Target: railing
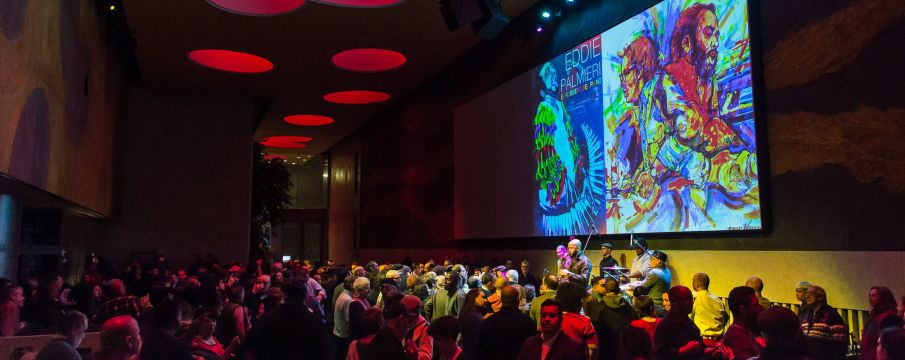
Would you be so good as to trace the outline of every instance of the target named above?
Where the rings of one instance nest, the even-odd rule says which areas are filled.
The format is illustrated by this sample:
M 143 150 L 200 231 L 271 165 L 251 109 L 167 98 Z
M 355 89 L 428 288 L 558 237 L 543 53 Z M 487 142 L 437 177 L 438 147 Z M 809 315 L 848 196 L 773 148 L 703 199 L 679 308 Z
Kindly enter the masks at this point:
M 0 337 L 0 359 L 9 359 L 11 354 L 18 348 L 29 348 L 36 353 L 39 351 L 52 340 L 58 337 L 57 335 L 37 335 L 33 336 Z M 85 333 L 85 337 L 77 350 L 90 354 L 97 350 L 100 344 L 100 333 L 96 332 Z

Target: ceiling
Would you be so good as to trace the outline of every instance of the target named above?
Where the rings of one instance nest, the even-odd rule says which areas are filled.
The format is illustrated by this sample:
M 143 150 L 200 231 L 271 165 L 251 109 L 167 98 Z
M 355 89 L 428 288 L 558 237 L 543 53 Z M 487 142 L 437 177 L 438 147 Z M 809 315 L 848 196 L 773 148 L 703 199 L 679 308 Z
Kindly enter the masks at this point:
M 132 35 L 138 44 L 135 51 L 144 87 L 168 91 L 238 95 L 271 98 L 271 103 L 254 135 L 256 141 L 275 135 L 295 135 L 313 138 L 304 149 L 285 150 L 268 148 L 268 152 L 302 158 L 323 152 L 391 104 L 403 98 L 482 40 L 468 28 L 451 32 L 446 28 L 438 8 L 437 0 L 404 0 L 393 6 L 381 8 L 349 8 L 308 1 L 298 10 L 279 16 L 245 16 L 224 11 L 203 0 L 179 0 L 157 1 L 124 1 L 125 12 Z M 274 64 L 274 70 L 261 74 L 232 74 L 202 67 L 187 59 L 188 52 L 199 49 L 224 49 L 246 52 L 266 58 Z M 407 62 L 399 68 L 379 73 L 360 73 L 343 70 L 333 65 L 330 58 L 338 52 L 357 48 L 378 48 L 398 51 L 407 57 Z M 391 94 L 391 100 L 375 104 L 347 105 L 329 103 L 323 100 L 324 94 L 347 90 L 374 90 Z M 284 123 L 282 117 L 294 114 L 312 114 L 332 117 L 336 122 L 322 126 L 297 126 Z M 507 0 L 502 2 L 504 11 L 512 20 L 538 0 Z

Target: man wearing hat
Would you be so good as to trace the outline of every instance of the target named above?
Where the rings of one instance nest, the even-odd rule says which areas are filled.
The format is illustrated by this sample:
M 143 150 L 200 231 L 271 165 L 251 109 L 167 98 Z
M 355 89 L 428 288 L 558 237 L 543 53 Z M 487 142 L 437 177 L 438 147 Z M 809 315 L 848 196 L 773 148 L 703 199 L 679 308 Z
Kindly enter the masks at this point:
M 604 242 L 601 246 L 601 251 L 602 259 L 599 263 L 599 267 L 600 269 L 599 274 L 601 277 L 612 274 L 604 270 L 604 268 L 608 268 L 615 267 L 619 266 L 619 265 L 616 259 L 612 257 L 612 243 Z
M 636 252 L 636 257 L 632 262 L 630 272 L 628 277 L 635 280 L 644 279 L 651 267 L 651 256 L 647 250 L 648 248 L 646 240 L 639 237 L 631 244 L 631 248 Z
M 648 295 L 655 305 L 663 305 L 662 295 L 670 289 L 671 283 L 671 275 L 670 270 L 665 266 L 668 259 L 667 254 L 659 250 L 650 251 L 651 267 L 644 279 L 634 283 L 635 287 L 641 287 L 648 291 Z
M 433 355 L 433 339 L 428 333 L 429 323 L 421 314 L 422 301 L 417 296 L 409 295 L 405 295 L 401 301 L 406 308 L 409 319 L 412 325 L 410 330 L 406 333 L 404 340 L 405 344 L 411 341 L 417 349 L 418 360 L 431 360 Z

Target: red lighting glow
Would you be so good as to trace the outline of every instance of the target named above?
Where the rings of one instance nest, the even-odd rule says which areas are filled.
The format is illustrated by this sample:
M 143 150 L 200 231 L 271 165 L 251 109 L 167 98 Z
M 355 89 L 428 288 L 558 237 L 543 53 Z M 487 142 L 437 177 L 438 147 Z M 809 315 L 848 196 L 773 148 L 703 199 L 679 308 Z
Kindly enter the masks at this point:
M 247 74 L 262 73 L 267 72 L 273 69 L 273 64 L 265 58 L 247 53 L 228 50 L 206 49 L 190 51 L 188 55 L 189 59 L 200 65 L 217 70 L 234 73 Z
M 299 136 L 272 136 L 263 139 L 260 143 L 265 146 L 275 148 L 298 149 L 307 147 L 307 145 L 302 143 L 313 140 L 309 137 Z
M 324 96 L 323 99 L 329 102 L 341 104 L 367 104 L 381 102 L 390 99 L 390 95 L 386 93 L 373 91 L 359 90 L 354 91 L 344 91 L 331 93 Z
M 242 15 L 259 16 L 272 16 L 285 14 L 293 11 L 299 8 L 304 4 L 306 0 L 208 0 L 209 3 L 222 10 Z
M 319 3 L 331 5 L 347 7 L 370 8 L 374 8 L 387 7 L 395 5 L 400 3 L 404 0 L 311 0 Z
M 320 126 L 330 124 L 334 122 L 334 119 L 330 117 L 317 115 L 306 115 L 300 114 L 298 115 L 291 115 L 284 117 L 284 122 L 294 125 L 307 126 Z
M 287 160 L 288 158 L 288 156 L 287 155 L 275 154 L 266 154 L 268 155 L 264 155 L 264 160 L 272 161 L 275 160 L 279 159 L 280 160 Z
M 334 55 L 332 61 L 334 65 L 344 70 L 360 72 L 378 72 L 385 71 L 397 68 L 406 63 L 406 57 L 402 54 L 392 50 L 368 48 L 362 48 L 343 51 Z

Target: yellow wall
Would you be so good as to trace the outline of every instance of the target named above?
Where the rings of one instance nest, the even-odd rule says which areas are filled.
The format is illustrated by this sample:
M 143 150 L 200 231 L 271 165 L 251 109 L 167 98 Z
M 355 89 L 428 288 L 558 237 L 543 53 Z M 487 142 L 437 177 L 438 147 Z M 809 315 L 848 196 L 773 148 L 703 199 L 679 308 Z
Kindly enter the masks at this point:
M 720 296 L 726 296 L 733 287 L 743 285 L 749 276 L 756 275 L 763 279 L 765 284 L 763 295 L 774 302 L 795 303 L 794 288 L 798 281 L 804 280 L 825 287 L 830 305 L 840 308 L 868 310 L 867 295 L 871 286 L 879 285 L 889 287 L 895 296 L 905 296 L 905 252 L 757 251 L 715 251 L 665 250 L 670 257 L 670 265 L 673 275 L 673 285 L 682 284 L 690 287 L 692 276 L 697 272 L 704 272 L 711 276 L 711 292 Z M 555 269 L 555 258 L 552 250 L 478 250 L 474 251 L 455 249 L 398 249 L 384 250 L 362 249 L 359 260 L 399 261 L 406 256 L 411 256 L 416 262 L 432 258 L 439 261 L 445 256 L 456 258 L 468 253 L 472 260 L 487 261 L 495 256 L 503 263 L 508 257 L 515 261 L 527 259 L 532 263 L 531 271 L 538 275 L 545 269 Z M 616 250 L 613 255 L 623 263 L 623 258 L 630 264 L 635 252 L 626 250 Z M 589 250 L 589 256 L 596 269 L 601 257 L 598 249 Z

